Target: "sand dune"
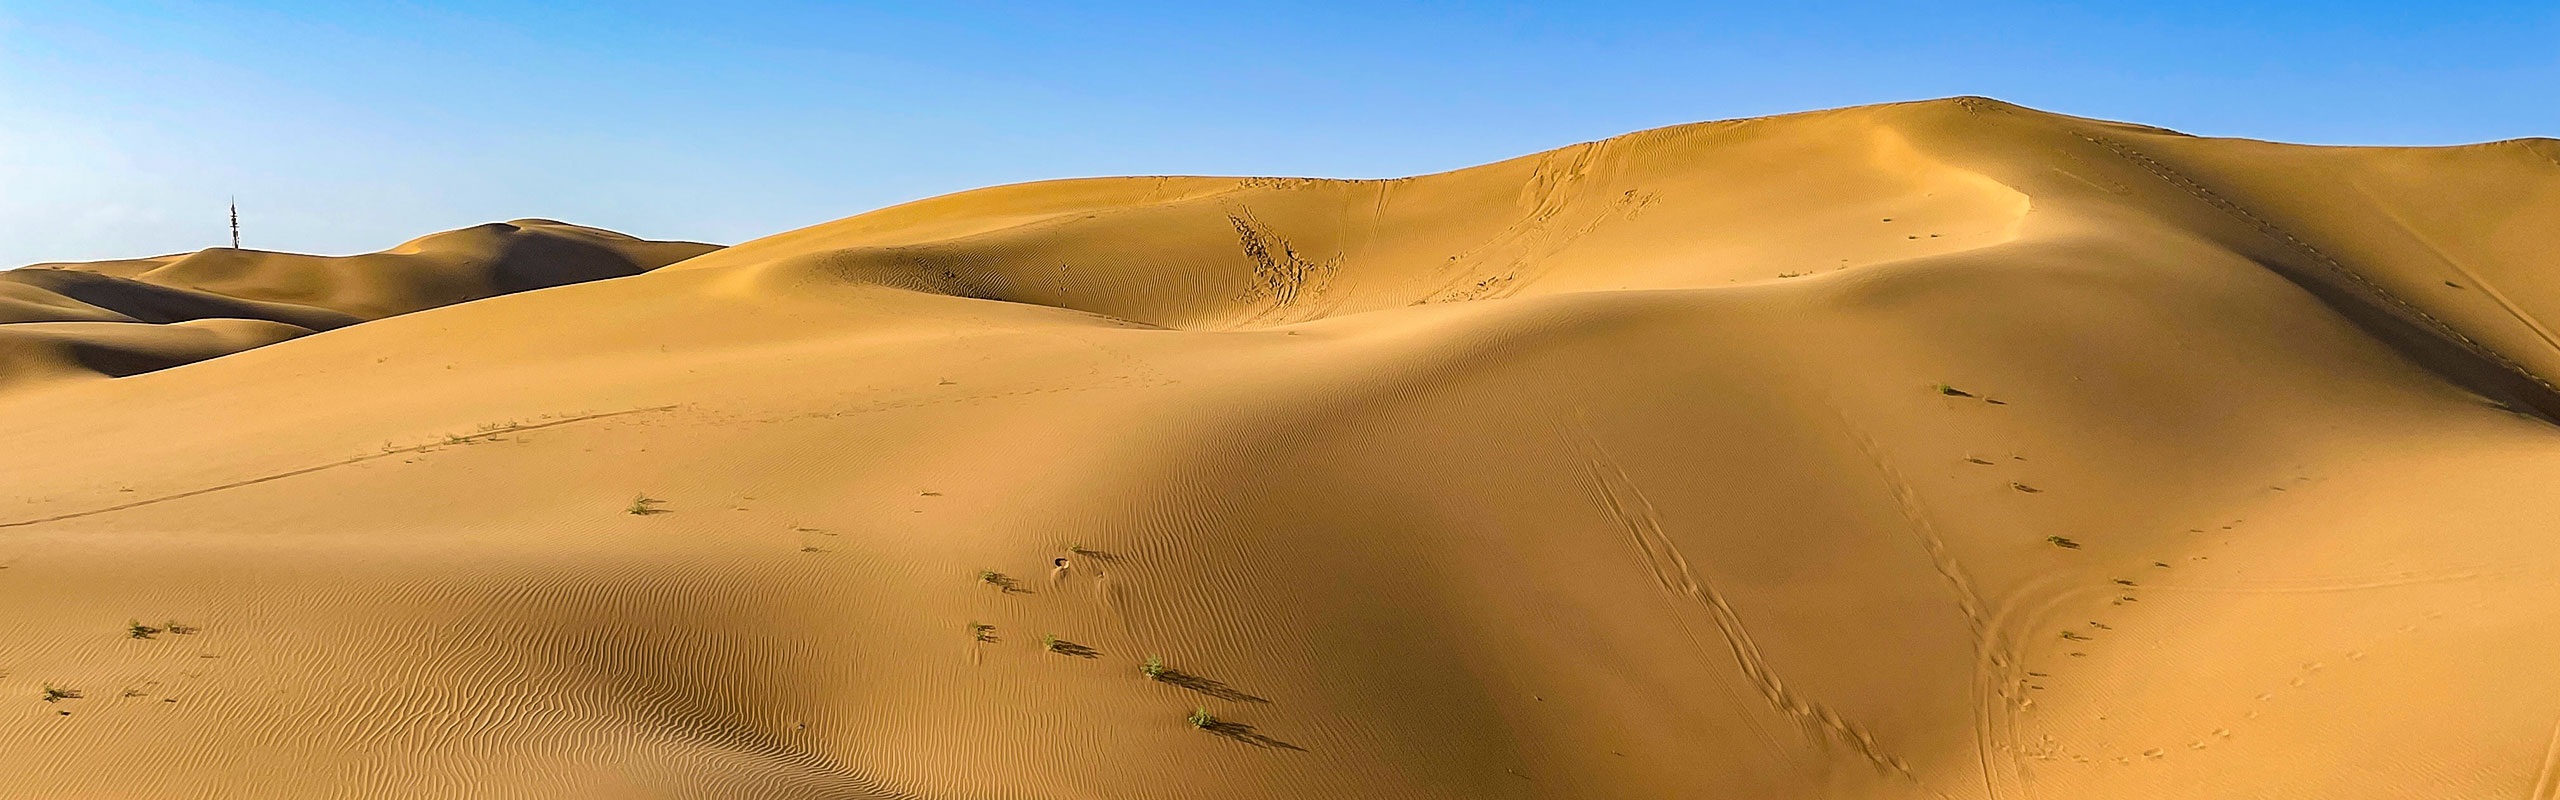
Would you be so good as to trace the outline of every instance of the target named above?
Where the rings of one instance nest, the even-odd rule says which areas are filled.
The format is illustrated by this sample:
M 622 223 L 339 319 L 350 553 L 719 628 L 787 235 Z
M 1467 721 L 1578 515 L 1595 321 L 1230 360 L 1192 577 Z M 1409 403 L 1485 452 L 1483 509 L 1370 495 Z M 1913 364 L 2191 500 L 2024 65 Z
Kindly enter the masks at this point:
M 241 351 L 183 368 L 0 395 L 0 705 L 1 794 L 34 797 L 1777 798 L 2560 797 L 2560 505 L 2548 317 L 2560 313 L 2560 144 L 2543 140 L 2425 149 L 2322 148 L 2200 138 L 1965 98 L 1665 128 L 1445 174 L 1387 181 L 1124 177 L 996 187 L 898 206 L 705 254 L 659 270 L 399 314 L 485 294 L 438 281 L 341 281 L 337 266 L 270 276 L 156 261 L 94 267 L 97 274 L 374 320 L 333 326 L 236 311 L 151 348 Z M 37 299 L 9 306 L 37 335 L 88 338 L 75 303 Z
M 717 248 L 698 243 L 644 241 L 621 234 L 546 220 L 523 219 L 433 234 L 372 255 L 332 257 L 217 248 L 191 254 L 106 262 L 40 264 L 0 273 L 0 391 L 65 378 L 124 376 L 186 364 L 354 323 L 510 293 L 637 274 Z

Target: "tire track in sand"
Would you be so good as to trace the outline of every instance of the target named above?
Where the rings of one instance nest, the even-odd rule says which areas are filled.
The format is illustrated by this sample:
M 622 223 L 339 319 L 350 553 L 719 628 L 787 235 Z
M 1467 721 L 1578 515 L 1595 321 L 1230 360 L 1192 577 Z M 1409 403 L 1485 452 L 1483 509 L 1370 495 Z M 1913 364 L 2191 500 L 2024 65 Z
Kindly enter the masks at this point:
M 1837 402 L 1830 406 L 1841 432 L 1851 440 L 1890 491 L 1897 510 L 1906 523 L 1902 528 L 1916 539 L 1947 586 L 1972 635 L 1975 655 L 1973 671 L 1973 737 L 1987 797 L 1996 800 L 2005 796 L 2003 777 L 2013 781 L 2031 798 L 2035 795 L 2024 764 L 2015 747 L 2025 678 L 2005 634 L 2006 615 L 1991 611 L 1923 508 L 1912 484 L 1895 468 L 1874 439 L 1850 420 Z M 2009 753 L 2010 773 L 2004 776 L 1996 765 L 1997 753 Z
M 1842 718 L 1835 710 L 1803 697 L 1787 687 L 1769 667 L 1754 640 L 1724 595 L 1690 566 L 1687 557 L 1664 531 L 1657 511 L 1610 454 L 1598 442 L 1578 415 L 1558 418 L 1554 426 L 1585 467 L 1597 500 L 1627 535 L 1629 544 L 1666 594 L 1677 601 L 1674 615 L 1695 649 L 1708 651 L 1690 617 L 1702 610 L 1723 641 L 1729 654 L 1768 705 L 1791 718 L 1818 742 L 1829 740 L 1853 749 L 1883 773 L 1898 775 L 1941 799 L 1948 796 L 1919 781 L 1905 760 L 1882 750 L 1870 732 Z M 1757 734 L 1796 767 L 1803 767 L 1756 719 L 1746 718 Z
M 110 506 L 31 519 L 0 522 L 0 529 L 28 526 L 111 513 L 280 480 L 375 460 L 489 439 L 503 435 L 607 418 L 643 413 L 669 411 L 681 406 L 667 405 L 570 417 L 537 424 L 512 425 L 416 446 L 396 448 L 312 466 L 187 491 L 141 499 Z

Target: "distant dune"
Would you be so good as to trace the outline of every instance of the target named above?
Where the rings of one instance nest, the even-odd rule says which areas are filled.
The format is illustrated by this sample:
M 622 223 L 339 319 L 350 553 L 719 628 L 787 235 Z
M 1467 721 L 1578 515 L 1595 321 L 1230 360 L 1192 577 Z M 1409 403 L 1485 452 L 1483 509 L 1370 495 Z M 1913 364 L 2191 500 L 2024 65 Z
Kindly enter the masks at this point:
M 1962 98 L 1670 127 L 1447 173 L 1388 181 L 1143 176 L 1012 185 L 923 200 L 717 250 L 529 221 L 437 235 L 377 256 L 327 259 L 229 252 L 0 274 L 0 691 L 0 795 L 29 797 L 1303 798 L 2560 798 L 2560 391 L 2560 141 L 2524 140 L 2445 148 L 2314 147 L 2206 138 Z
M 64 377 L 124 376 L 176 366 L 364 321 L 500 295 L 640 273 L 718 248 L 701 243 L 643 241 L 614 232 L 530 218 L 425 236 L 384 252 L 343 258 L 218 248 L 190 254 L 108 262 L 39 264 L 0 273 L 0 391 Z

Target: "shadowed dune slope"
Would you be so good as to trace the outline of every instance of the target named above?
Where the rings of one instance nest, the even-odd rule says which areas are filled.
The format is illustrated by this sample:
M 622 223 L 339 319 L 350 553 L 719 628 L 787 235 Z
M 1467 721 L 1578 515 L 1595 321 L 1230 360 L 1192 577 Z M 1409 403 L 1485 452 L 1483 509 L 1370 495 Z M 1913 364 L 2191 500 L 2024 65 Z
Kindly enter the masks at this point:
M 373 254 L 335 257 L 217 248 L 184 255 L 89 263 L 47 263 L 0 273 L 0 390 L 66 377 L 123 376 L 185 364 L 357 322 L 506 294 L 639 273 L 716 249 L 713 245 L 641 240 L 614 232 L 528 218 L 434 234 Z
M 2560 438 L 2548 421 L 2560 236 L 2560 148 L 2542 140 L 2435 149 L 2319 148 L 2200 138 L 1966 98 L 1664 128 L 1446 174 L 1387 181 L 1124 177 L 996 187 L 912 203 L 739 245 L 648 273 L 406 314 L 167 371 L 0 396 L 0 740 L 6 793 L 30 796 L 1066 798 L 2355 798 L 2560 796 L 2560 499 Z M 206 267 L 187 285 L 267 304 L 366 294 Z

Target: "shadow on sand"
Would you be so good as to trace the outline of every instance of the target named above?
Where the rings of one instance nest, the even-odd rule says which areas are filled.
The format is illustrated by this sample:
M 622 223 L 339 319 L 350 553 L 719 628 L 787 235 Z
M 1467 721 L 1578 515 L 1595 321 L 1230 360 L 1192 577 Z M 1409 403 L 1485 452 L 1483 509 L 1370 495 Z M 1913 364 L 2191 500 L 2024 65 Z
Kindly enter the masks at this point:
M 1255 696 L 1236 689 L 1220 681 L 1176 670 L 1167 670 L 1155 677 L 1158 681 L 1187 689 L 1222 700 L 1237 702 L 1268 703 L 1267 699 Z
M 1305 748 L 1258 733 L 1253 726 L 1243 723 L 1220 720 L 1201 726 L 1202 730 L 1230 739 L 1258 747 L 1273 749 L 1284 749 L 1302 752 L 1306 752 Z

